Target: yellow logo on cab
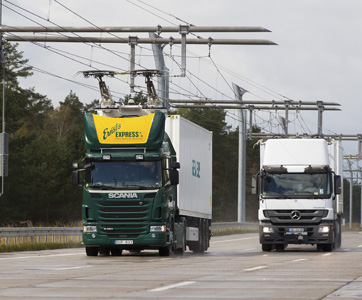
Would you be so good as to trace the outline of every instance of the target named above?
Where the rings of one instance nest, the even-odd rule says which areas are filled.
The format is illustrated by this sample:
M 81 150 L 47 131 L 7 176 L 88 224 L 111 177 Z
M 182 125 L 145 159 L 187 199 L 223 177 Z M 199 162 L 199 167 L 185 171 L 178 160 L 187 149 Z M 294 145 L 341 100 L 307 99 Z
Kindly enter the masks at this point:
M 101 144 L 142 144 L 147 142 L 149 136 L 150 130 L 153 120 L 155 114 L 146 115 L 146 116 L 127 118 L 115 118 L 105 117 L 93 114 L 93 117 L 98 139 Z

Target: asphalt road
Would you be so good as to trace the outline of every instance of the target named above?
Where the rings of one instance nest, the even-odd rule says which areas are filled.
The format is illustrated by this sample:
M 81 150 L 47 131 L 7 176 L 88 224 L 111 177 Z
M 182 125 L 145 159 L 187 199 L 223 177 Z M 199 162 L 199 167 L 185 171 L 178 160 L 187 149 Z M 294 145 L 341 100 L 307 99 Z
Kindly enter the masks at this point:
M 212 238 L 211 247 L 207 253 L 196 255 L 188 251 L 183 256 L 159 257 L 158 252 L 146 251 L 136 254 L 125 251 L 123 256 L 117 257 L 108 256 L 86 257 L 84 249 L 71 249 L 30 252 L 0 253 L 0 299 L 160 299 L 362 299 L 362 232 L 344 232 L 342 249 L 330 253 L 318 252 L 314 246 L 290 246 L 283 252 L 262 253 L 257 234 L 246 234 Z

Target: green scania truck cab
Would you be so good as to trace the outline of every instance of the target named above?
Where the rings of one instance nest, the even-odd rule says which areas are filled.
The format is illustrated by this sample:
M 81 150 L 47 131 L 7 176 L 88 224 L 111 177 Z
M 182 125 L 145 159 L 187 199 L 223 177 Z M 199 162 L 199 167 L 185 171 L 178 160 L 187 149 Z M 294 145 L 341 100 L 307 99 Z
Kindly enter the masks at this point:
M 158 249 L 160 256 L 168 256 L 173 252 L 183 254 L 187 245 L 191 251 L 202 252 L 208 250 L 211 233 L 211 158 L 212 154 L 211 133 L 196 125 L 178 116 L 168 116 L 158 111 L 150 113 L 134 105 L 136 113 L 122 115 L 119 110 L 103 110 L 100 115 L 89 113 L 84 114 L 84 137 L 86 152 L 81 168 L 78 163 L 73 164 L 73 183 L 81 186 L 83 190 L 82 218 L 83 222 L 83 242 L 88 256 L 107 255 L 121 255 L 123 250 L 140 251 L 147 249 Z M 170 137 L 171 136 L 180 153 L 176 152 Z M 183 129 L 191 126 L 191 135 Z M 178 155 L 182 155 L 180 163 Z

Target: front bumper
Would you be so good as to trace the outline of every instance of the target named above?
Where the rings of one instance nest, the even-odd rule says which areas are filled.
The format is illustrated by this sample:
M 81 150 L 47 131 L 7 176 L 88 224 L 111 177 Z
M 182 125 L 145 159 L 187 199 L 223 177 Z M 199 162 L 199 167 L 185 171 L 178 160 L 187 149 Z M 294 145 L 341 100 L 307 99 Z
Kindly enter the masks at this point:
M 299 225 L 293 224 L 293 226 L 284 225 L 280 225 L 276 226 L 269 223 L 261 223 L 259 227 L 259 235 L 261 244 L 325 244 L 329 244 L 334 243 L 334 228 L 332 223 L 327 222 L 319 225 L 307 225 L 303 224 Z M 325 228 L 329 226 L 329 232 L 320 232 L 321 227 Z
M 86 246 L 98 246 L 115 247 L 125 249 L 157 249 L 160 247 L 167 245 L 167 232 L 154 232 L 138 236 L 137 238 L 111 238 L 106 235 L 97 233 L 83 233 L 83 244 Z

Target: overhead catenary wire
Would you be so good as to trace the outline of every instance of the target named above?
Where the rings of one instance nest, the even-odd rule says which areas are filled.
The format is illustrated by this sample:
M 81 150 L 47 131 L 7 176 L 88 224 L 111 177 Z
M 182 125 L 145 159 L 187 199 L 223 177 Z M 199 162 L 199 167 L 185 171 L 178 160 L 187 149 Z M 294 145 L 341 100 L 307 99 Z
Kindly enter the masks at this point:
M 190 76 L 189 80 L 192 80 L 190 75 L 189 78 Z M 198 78 L 200 77 L 196 76 L 194 77 Z M 286 98 L 288 97 L 282 96 Z M 143 3 L 140 1 L 139 1 L 139 2 Z M 257 113 L 255 112 L 254 112 L 255 114 Z M 199 87 L 198 89 L 200 89 Z M 7 0 L 7 2 L 8 2 L 8 1 Z M 57 2 L 58 2 L 58 1 L 57 0 Z M 217 90 L 217 89 L 216 88 L 216 90 Z M 224 95 L 225 97 L 225 94 Z

